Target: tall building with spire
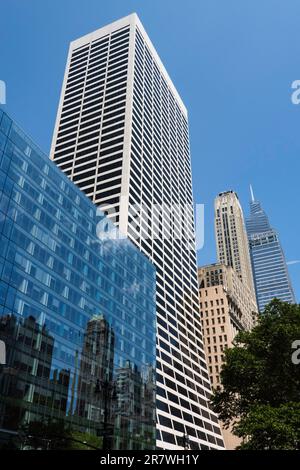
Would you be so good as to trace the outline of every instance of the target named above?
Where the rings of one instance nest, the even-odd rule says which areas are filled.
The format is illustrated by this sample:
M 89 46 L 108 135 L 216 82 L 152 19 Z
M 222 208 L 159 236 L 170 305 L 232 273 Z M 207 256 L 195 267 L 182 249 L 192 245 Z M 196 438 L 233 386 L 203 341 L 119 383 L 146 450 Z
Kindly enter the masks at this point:
M 215 231 L 217 250 L 218 262 L 232 267 L 239 277 L 242 282 L 248 287 L 255 300 L 255 294 L 253 278 L 250 258 L 247 235 L 245 227 L 243 212 L 237 194 L 233 191 L 227 191 L 219 194 L 215 200 Z
M 102 208 L 120 229 L 121 233 L 131 239 L 156 267 L 157 353 L 157 447 L 169 449 L 182 448 L 182 435 L 189 435 L 191 448 L 223 448 L 223 441 L 217 417 L 210 408 L 211 387 L 208 374 L 201 331 L 198 292 L 188 118 L 186 108 L 141 23 L 135 13 L 71 42 L 52 144 L 51 157 L 62 171 L 84 191 L 91 200 Z
M 267 304 L 273 299 L 276 298 L 289 302 L 295 303 L 295 297 L 290 279 L 286 262 L 277 231 L 272 228 L 267 215 L 261 206 L 260 202 L 255 199 L 252 187 L 250 186 L 251 199 L 250 204 L 250 215 L 246 220 L 246 226 L 249 243 L 251 259 L 254 277 L 256 294 L 259 311 L 262 312 Z

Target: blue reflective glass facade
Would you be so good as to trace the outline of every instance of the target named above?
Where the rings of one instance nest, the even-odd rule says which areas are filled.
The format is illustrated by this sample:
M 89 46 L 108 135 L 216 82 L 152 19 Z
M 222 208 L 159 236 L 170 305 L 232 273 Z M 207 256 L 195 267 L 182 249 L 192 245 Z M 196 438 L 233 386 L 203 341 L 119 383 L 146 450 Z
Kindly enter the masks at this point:
M 250 204 L 250 216 L 246 221 L 246 226 L 248 238 L 257 300 L 259 311 L 262 312 L 267 304 L 273 299 L 277 298 L 281 300 L 294 303 L 295 299 L 284 255 L 277 232 L 271 227 L 267 216 L 265 212 L 262 208 L 260 202 L 252 200 Z
M 151 262 L 126 239 L 116 236 L 116 230 L 97 208 L 33 143 L 6 114 L 0 111 L 0 340 L 6 344 L 6 363 L 0 366 L 0 429 L 8 431 L 18 431 L 29 423 L 49 422 L 62 422 L 78 433 L 88 433 L 99 436 L 99 445 L 108 448 L 124 449 L 153 448 L 155 435 L 155 271 Z

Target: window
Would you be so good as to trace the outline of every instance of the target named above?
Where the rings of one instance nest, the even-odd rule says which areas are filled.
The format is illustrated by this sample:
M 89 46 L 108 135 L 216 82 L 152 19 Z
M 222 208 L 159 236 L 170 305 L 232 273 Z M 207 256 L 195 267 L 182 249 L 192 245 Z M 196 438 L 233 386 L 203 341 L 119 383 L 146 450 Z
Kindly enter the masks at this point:
M 159 418 L 159 422 L 161 425 L 172 429 L 172 423 L 170 419 L 164 416 L 160 415 L 158 416 Z
M 163 411 L 168 413 L 169 412 L 168 405 L 166 403 L 159 400 L 156 400 L 156 405 L 159 410 Z

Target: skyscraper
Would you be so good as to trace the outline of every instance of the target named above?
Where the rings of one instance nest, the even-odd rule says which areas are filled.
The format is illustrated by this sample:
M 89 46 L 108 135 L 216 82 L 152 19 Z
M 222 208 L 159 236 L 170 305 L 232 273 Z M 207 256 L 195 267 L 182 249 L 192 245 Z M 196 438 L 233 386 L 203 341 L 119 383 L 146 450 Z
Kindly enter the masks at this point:
M 158 410 L 157 447 L 181 448 L 183 434 L 189 435 L 192 448 L 223 448 L 223 443 L 216 415 L 208 408 L 211 392 L 202 339 L 199 312 L 192 189 L 187 111 L 136 14 L 132 14 L 71 43 L 67 63 L 52 144 L 51 157 L 62 170 L 97 204 L 104 210 L 120 229 L 128 237 L 155 263 L 157 276 L 157 406 Z
M 201 319 L 205 350 L 207 357 L 209 372 L 213 387 L 221 387 L 220 375 L 224 361 L 224 350 L 233 346 L 233 342 L 237 333 L 241 331 L 249 331 L 255 326 L 257 315 L 257 310 L 256 302 L 248 286 L 243 283 L 232 267 L 223 265 L 219 263 L 209 265 L 198 268 L 200 307 Z M 223 435 L 227 451 L 234 449 L 239 445 L 240 441 L 237 437 L 232 434 L 231 430 L 223 427 Z
M 255 198 L 251 187 L 250 217 L 246 219 L 246 225 L 249 242 L 255 285 L 257 299 L 259 311 L 263 311 L 265 307 L 274 297 L 285 301 L 295 303 L 295 298 L 289 275 L 288 270 L 278 234 L 271 226 L 267 216 L 260 203 Z
M 232 267 L 238 275 L 243 283 L 247 285 L 252 292 L 254 299 L 255 294 L 248 242 L 243 213 L 237 194 L 233 191 L 227 191 L 219 194 L 215 200 L 215 230 L 217 249 L 218 261 L 222 264 Z

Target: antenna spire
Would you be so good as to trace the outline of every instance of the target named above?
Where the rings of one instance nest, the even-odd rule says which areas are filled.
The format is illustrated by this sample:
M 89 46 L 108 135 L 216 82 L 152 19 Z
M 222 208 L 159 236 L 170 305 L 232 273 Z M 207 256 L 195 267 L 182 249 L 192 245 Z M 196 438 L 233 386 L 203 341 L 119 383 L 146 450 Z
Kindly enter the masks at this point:
M 252 186 L 250 183 L 250 187 L 251 201 L 254 202 L 255 200 Z

